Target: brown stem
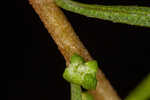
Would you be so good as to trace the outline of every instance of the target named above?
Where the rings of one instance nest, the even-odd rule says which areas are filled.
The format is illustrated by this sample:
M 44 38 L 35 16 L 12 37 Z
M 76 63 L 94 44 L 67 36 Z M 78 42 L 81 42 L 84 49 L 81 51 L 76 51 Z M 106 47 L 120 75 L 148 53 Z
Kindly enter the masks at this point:
M 86 61 L 91 60 L 92 60 L 92 58 L 86 49 L 83 45 L 74 31 L 72 27 L 61 10 L 56 6 L 53 0 L 29 0 L 30 4 L 32 5 L 34 9 L 41 19 L 45 26 L 48 31 L 54 40 L 58 47 L 60 51 L 63 55 L 68 66 L 70 58 L 74 52 L 82 56 Z M 97 90 L 88 91 L 94 96 L 95 100 L 120 100 L 120 99 L 115 91 L 112 87 L 108 80 L 105 77 L 101 70 L 99 68 L 97 75 L 98 83 L 96 89 Z

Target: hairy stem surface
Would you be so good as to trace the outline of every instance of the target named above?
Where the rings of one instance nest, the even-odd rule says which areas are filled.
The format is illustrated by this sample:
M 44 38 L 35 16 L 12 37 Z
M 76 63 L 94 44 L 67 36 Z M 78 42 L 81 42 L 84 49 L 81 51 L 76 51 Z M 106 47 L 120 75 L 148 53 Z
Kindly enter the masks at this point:
M 39 16 L 41 20 L 44 24 L 46 28 L 54 40 L 58 47 L 60 51 L 64 57 L 68 66 L 69 62 L 70 64 L 70 57 L 75 53 L 76 53 L 83 57 L 86 61 L 91 60 L 92 60 L 92 58 L 81 42 L 78 37 L 75 33 L 70 24 L 67 20 L 63 13 L 56 5 L 53 0 L 29 0 L 30 3 L 36 12 Z M 92 91 L 88 91 L 93 95 L 94 99 L 95 100 L 120 100 L 120 99 L 115 91 L 112 87 L 108 80 L 105 77 L 101 70 L 99 69 L 97 73 L 97 78 L 98 82 L 97 85 L 96 90 Z

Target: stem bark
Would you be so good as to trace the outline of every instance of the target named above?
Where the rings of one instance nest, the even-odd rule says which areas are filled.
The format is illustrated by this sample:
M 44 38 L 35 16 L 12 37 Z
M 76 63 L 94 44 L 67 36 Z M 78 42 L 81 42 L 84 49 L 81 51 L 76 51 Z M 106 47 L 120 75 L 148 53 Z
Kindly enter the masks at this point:
M 87 50 L 77 36 L 72 27 L 63 13 L 57 6 L 54 1 L 55 0 L 29 0 L 30 3 L 36 12 L 39 16 L 41 20 L 50 34 L 54 40 L 58 47 L 58 48 L 64 57 L 68 66 L 70 59 L 70 57 L 75 53 L 76 53 L 83 57 L 86 61 L 91 60 L 92 60 L 92 58 Z M 113 89 L 111 85 L 104 75 L 100 69 L 99 69 L 97 73 L 97 77 L 98 83 L 96 89 L 97 90 L 88 91 L 93 95 L 94 99 L 95 100 L 121 100 L 114 89 Z

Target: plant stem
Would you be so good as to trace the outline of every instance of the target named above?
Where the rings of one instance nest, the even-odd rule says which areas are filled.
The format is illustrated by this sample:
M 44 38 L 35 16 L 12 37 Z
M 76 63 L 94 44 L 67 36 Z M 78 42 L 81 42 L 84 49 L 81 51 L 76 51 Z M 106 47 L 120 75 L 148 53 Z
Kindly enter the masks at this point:
M 149 100 L 150 98 L 150 75 L 149 73 L 147 77 L 145 77 L 145 78 L 131 93 L 128 97 L 127 95 L 127 98 L 124 100 Z
M 82 90 L 81 92 L 81 87 L 78 85 L 72 83 L 70 84 L 71 88 L 71 100 L 81 100 L 82 98 L 81 94 Z
M 64 57 L 68 66 L 69 62 L 70 64 L 70 57 L 75 53 L 76 53 L 83 57 L 86 61 L 91 60 L 92 60 L 92 58 L 75 33 L 73 29 L 61 10 L 57 7 L 53 0 L 29 0 L 30 4 L 32 5 L 34 9 L 41 19 L 41 20 L 44 24 L 46 28 L 54 40 L 58 47 L 60 51 Z M 89 93 L 93 94 L 94 100 L 120 100 L 120 99 L 115 91 L 112 87 L 108 80 L 105 77 L 101 70 L 99 68 L 97 75 L 97 79 L 98 81 L 96 89 L 97 90 L 89 91 Z

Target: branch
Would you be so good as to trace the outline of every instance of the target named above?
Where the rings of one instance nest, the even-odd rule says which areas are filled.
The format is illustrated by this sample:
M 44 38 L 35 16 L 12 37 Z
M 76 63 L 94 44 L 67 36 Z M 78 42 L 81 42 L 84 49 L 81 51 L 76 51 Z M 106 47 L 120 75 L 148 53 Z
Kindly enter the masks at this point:
M 58 47 L 58 48 L 64 57 L 68 66 L 70 58 L 72 55 L 72 54 L 76 53 L 83 57 L 86 61 L 91 60 L 92 60 L 92 58 L 86 49 L 83 45 L 74 31 L 70 24 L 67 20 L 63 13 L 55 4 L 53 0 L 29 0 L 30 4 L 32 5 L 34 9 L 41 19 L 45 26 L 48 31 L 54 40 Z M 105 77 L 101 70 L 99 68 L 97 75 L 98 84 L 97 85 L 96 90 L 90 91 L 89 92 L 94 96 L 95 100 L 120 100 L 120 99 L 115 91 L 112 87 L 109 82 Z

